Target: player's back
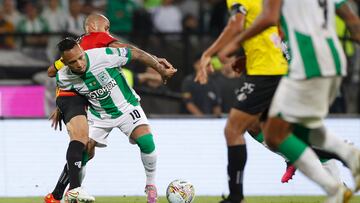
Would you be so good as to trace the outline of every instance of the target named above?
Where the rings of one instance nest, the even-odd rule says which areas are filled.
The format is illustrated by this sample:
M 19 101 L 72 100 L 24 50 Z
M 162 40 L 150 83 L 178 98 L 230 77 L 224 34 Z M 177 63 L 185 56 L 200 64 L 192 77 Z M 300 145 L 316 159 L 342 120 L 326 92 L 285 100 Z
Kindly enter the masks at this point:
M 346 75 L 346 62 L 345 57 L 334 28 L 335 8 L 334 0 L 284 0 L 283 2 L 281 24 L 286 34 L 286 37 L 289 43 L 292 59 L 290 63 L 289 77 L 296 79 L 302 79 L 316 77 L 323 77 L 339 75 Z

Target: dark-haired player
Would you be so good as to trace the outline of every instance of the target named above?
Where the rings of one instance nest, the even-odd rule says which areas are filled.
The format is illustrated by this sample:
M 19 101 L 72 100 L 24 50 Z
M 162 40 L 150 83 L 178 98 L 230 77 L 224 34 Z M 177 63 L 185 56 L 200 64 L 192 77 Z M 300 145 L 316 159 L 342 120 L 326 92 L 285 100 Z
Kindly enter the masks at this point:
M 79 138 L 87 139 L 88 135 L 88 128 L 86 107 L 88 103 L 87 99 L 73 91 L 70 91 L 59 89 L 57 93 L 57 103 L 61 104 L 59 107 L 64 121 L 70 136 L 81 137 Z M 116 38 L 112 37 L 109 33 L 109 27 L 110 25 L 108 20 L 105 16 L 98 14 L 90 14 L 85 21 L 84 26 L 86 33 L 80 40 L 80 46 L 84 48 L 84 50 L 102 47 L 125 47 L 129 46 L 134 49 L 136 48 L 127 44 L 120 43 Z M 67 165 L 65 166 L 53 191 L 53 192 L 46 195 L 44 199 L 45 203 L 59 203 L 62 198 L 65 189 L 69 182 L 69 173 Z M 90 139 L 90 141 L 87 146 L 89 150 L 84 150 L 82 164 L 86 164 L 86 161 L 93 156 L 93 148 L 95 145 L 94 141 Z M 55 62 L 56 63 L 48 68 L 48 76 L 54 76 L 64 65 L 60 59 Z M 154 199 L 154 195 L 156 198 L 156 188 L 152 187 L 148 187 L 146 191 L 148 199 Z M 159 58 L 155 58 L 167 68 L 174 68 L 165 59 Z M 56 118 L 59 114 L 59 112 L 55 112 L 54 117 L 55 121 L 53 121 L 56 127 Z M 89 155 L 87 151 L 91 152 Z
M 150 130 L 146 116 L 141 107 L 139 102 L 140 98 L 135 92 L 127 83 L 121 71 L 121 66 L 125 65 L 131 60 L 138 60 L 146 65 L 164 71 L 162 75 L 169 79 L 176 71 L 176 69 L 167 69 L 150 55 L 143 52 L 137 49 L 125 48 L 101 48 L 84 51 L 75 40 L 69 39 L 65 39 L 58 44 L 63 61 L 66 66 L 58 72 L 57 79 L 58 86 L 64 90 L 73 90 L 86 97 L 90 104 L 88 117 L 89 121 L 89 130 L 91 139 L 95 141 L 98 146 L 107 146 L 107 137 L 113 128 L 118 128 L 139 146 L 141 153 L 141 158 L 143 162 L 148 180 L 148 182 L 150 178 L 153 184 L 156 168 L 156 158 L 155 145 L 152 134 Z M 68 200 L 79 199 L 74 196 L 73 190 L 67 191 Z M 147 183 L 147 187 L 155 187 L 155 185 L 151 185 Z M 156 199 L 147 202 L 152 203 L 156 203 Z

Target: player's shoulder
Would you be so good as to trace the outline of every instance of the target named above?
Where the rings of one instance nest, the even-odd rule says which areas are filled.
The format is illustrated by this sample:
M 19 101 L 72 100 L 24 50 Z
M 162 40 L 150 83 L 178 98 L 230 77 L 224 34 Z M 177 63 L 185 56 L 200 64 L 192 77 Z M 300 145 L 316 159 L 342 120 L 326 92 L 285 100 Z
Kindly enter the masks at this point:
M 106 49 L 108 49 L 108 47 L 102 47 L 100 48 L 96 48 L 85 50 L 85 53 L 89 56 L 94 56 L 100 54 L 106 54 Z
M 56 75 L 56 79 L 58 86 L 63 88 L 71 84 L 74 80 L 79 78 L 79 75 L 74 74 L 70 69 L 68 66 L 64 66 L 63 68 L 58 71 Z

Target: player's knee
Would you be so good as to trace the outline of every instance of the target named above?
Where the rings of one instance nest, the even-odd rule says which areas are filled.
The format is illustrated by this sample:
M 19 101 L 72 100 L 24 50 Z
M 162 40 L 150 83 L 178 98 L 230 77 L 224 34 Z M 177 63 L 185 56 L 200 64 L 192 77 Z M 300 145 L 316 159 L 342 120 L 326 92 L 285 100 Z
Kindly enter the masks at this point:
M 153 135 L 151 134 L 146 134 L 142 136 L 141 136 L 135 140 L 140 149 L 141 152 L 147 154 L 148 154 L 152 153 L 155 149 L 155 144 L 153 139 Z
M 225 127 L 224 132 L 226 139 L 234 139 L 240 136 L 244 136 L 243 135 L 245 131 L 241 128 L 235 127 L 234 125 L 228 124 Z

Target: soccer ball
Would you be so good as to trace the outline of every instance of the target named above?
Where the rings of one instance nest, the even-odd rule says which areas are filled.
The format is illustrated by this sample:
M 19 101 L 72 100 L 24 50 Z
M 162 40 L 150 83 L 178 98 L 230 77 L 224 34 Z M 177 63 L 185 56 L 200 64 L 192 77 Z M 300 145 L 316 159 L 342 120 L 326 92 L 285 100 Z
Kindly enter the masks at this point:
M 194 199 L 195 195 L 195 191 L 194 187 L 190 182 L 183 180 L 175 180 L 171 182 L 167 188 L 166 195 L 167 199 L 169 202 L 170 203 L 192 203 L 192 202 Z

